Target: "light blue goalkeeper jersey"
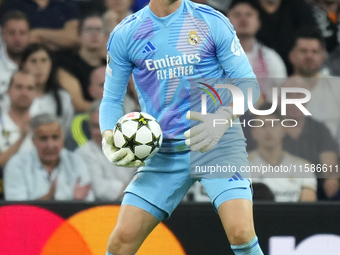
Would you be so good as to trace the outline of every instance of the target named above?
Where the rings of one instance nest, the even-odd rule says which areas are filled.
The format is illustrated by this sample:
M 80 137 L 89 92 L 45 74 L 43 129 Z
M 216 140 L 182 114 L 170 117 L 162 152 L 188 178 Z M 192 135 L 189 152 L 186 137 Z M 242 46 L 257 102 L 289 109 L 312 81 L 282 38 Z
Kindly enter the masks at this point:
M 184 139 L 183 133 L 190 128 L 190 123 L 186 118 L 186 112 L 193 109 L 193 99 L 190 94 L 193 81 L 200 79 L 213 87 L 215 84 L 209 84 L 209 78 L 255 78 L 253 71 L 241 46 L 234 30 L 228 19 L 219 12 L 207 6 L 194 3 L 188 0 L 182 0 L 180 7 L 172 14 L 164 18 L 160 18 L 154 15 L 148 6 L 136 13 L 124 19 L 112 32 L 107 45 L 108 53 L 108 62 L 104 87 L 104 95 L 100 110 L 100 123 L 101 131 L 112 130 L 118 120 L 123 114 L 123 101 L 130 75 L 133 74 L 135 85 L 142 111 L 150 114 L 158 120 L 162 128 L 165 140 L 176 139 L 180 140 Z M 242 79 L 233 83 L 242 90 L 246 99 L 248 86 L 253 88 L 253 102 L 257 101 L 260 93 L 256 78 L 244 83 Z M 224 105 L 229 105 L 233 98 L 226 92 L 221 92 L 220 96 Z M 213 109 L 208 106 L 209 112 L 217 109 Z

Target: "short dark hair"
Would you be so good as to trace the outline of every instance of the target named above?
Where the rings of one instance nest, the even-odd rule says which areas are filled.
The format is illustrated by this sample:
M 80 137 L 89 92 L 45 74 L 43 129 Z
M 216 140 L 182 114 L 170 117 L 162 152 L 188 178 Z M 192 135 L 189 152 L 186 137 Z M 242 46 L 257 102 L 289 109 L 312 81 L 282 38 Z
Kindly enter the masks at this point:
M 290 51 L 292 51 L 295 47 L 299 39 L 313 39 L 318 40 L 323 49 L 326 49 L 326 43 L 324 39 L 320 30 L 320 29 L 317 28 L 312 26 L 306 26 L 308 27 L 303 27 L 297 30 L 294 34 L 293 39 L 291 43 Z
M 250 5 L 250 6 L 258 11 L 260 7 L 257 1 L 253 0 L 233 0 L 229 6 L 227 12 L 227 13 L 235 7 L 240 4 L 246 4 Z
M 34 77 L 32 74 L 26 71 L 20 69 L 11 76 L 9 84 L 8 89 L 11 88 L 12 85 L 14 80 L 14 77 L 19 73 L 27 75 L 32 75 L 30 76 Z
M 3 27 L 11 20 L 23 20 L 27 22 L 29 29 L 30 27 L 30 22 L 28 18 L 23 12 L 16 10 L 17 11 L 12 11 L 7 13 L 2 19 L 1 22 L 1 26 Z
M 257 110 L 263 111 L 264 110 L 268 110 L 272 107 L 272 103 L 271 103 L 265 102 L 267 103 L 264 103 L 258 107 L 257 108 L 256 106 Z M 276 110 L 272 113 L 269 115 L 274 115 L 278 119 L 282 120 L 283 118 L 283 116 L 281 114 L 280 108 L 281 107 L 277 106 Z M 253 117 L 258 117 L 258 116 L 254 114 Z
M 81 34 L 82 32 L 83 27 L 86 20 L 92 18 L 98 18 L 102 20 L 103 20 L 102 16 L 97 13 L 91 13 L 89 14 L 88 14 L 80 19 L 78 29 L 78 34 Z

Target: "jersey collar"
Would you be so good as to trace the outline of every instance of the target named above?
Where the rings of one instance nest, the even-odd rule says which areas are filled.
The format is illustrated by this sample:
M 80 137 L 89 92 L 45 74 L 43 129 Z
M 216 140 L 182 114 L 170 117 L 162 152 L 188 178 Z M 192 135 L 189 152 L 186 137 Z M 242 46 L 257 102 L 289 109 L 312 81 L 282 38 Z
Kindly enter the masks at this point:
M 182 0 L 180 7 L 173 13 L 165 17 L 159 17 L 154 14 L 151 10 L 149 6 L 147 7 L 148 9 L 149 17 L 153 18 L 151 19 L 160 23 L 165 27 L 167 27 L 171 25 L 173 21 L 174 21 L 183 13 L 184 7 L 184 2 L 187 0 Z

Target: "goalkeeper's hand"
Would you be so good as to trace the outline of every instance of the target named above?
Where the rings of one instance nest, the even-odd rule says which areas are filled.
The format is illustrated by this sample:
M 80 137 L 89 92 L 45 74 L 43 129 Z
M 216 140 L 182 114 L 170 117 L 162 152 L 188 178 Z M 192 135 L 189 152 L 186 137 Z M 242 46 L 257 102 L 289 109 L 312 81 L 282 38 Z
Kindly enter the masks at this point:
M 102 141 L 102 150 L 107 159 L 112 163 L 117 166 L 124 167 L 139 167 L 145 165 L 145 163 L 139 160 L 134 160 L 135 158 L 134 154 L 128 149 L 123 148 L 121 149 L 115 147 L 113 143 L 113 133 L 110 131 L 105 131 Z
M 233 115 L 232 112 L 233 108 L 230 106 L 226 107 L 222 106 L 217 110 L 215 114 L 209 114 L 203 115 L 198 112 L 188 111 L 186 117 L 190 120 L 194 120 L 202 122 L 202 123 L 191 128 L 183 134 L 187 138 L 185 142 L 188 146 L 191 146 L 191 150 L 194 151 L 206 152 L 215 147 L 221 138 L 231 125 L 231 122 L 236 120 L 237 116 Z M 214 119 L 216 123 L 214 128 Z

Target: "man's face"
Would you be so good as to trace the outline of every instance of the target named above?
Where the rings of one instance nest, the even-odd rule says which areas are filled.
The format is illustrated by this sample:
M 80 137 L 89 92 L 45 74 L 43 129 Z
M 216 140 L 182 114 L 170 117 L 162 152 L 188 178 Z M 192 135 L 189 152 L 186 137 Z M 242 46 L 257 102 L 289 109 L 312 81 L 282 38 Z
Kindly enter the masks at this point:
M 83 27 L 80 34 L 80 40 L 81 46 L 86 48 L 90 50 L 97 50 L 101 48 L 104 44 L 105 35 L 104 33 L 103 26 L 103 22 L 100 18 L 96 17 L 91 17 L 87 19 L 86 19 L 83 25 Z
M 260 28 L 260 21 L 258 11 L 256 10 L 248 4 L 244 3 L 242 3 L 237 5 L 232 9 L 228 12 L 228 17 L 233 25 L 238 37 L 254 37 Z
M 100 147 L 101 147 L 102 139 L 101 133 L 99 125 L 99 112 L 95 112 L 90 116 L 90 120 L 91 136 L 92 140 Z
M 103 97 L 104 86 L 105 78 L 106 67 L 102 67 L 98 68 L 92 73 L 91 78 L 91 83 L 89 88 L 89 92 L 91 96 L 95 99 L 102 99 Z
M 29 43 L 30 37 L 30 32 L 28 23 L 24 20 L 17 20 L 13 19 L 8 21 L 4 27 L 3 26 L 2 33 L 3 39 L 7 46 L 7 49 L 9 53 L 17 54 L 21 54 L 26 47 Z
M 57 123 L 48 123 L 38 126 L 34 131 L 33 142 L 37 150 L 41 162 L 51 162 L 59 160 L 60 155 L 60 151 L 62 150 L 64 143 L 61 126 Z
M 28 109 L 31 105 L 36 95 L 35 84 L 35 80 L 33 76 L 28 74 L 20 73 L 18 73 L 14 75 L 12 83 L 7 92 L 11 100 L 11 105 L 17 109 L 21 109 L 24 110 Z
M 261 147 L 268 150 L 269 149 L 273 149 L 281 145 L 281 142 L 285 134 L 284 128 L 281 125 L 280 121 L 273 121 L 274 124 L 272 124 L 272 121 L 266 121 L 266 119 L 279 119 L 277 116 L 273 115 L 270 115 L 266 116 L 257 116 L 256 119 L 261 119 L 264 123 L 265 124 L 261 127 L 255 127 L 251 128 L 252 136 L 257 142 L 259 147 Z
M 297 40 L 296 45 L 289 55 L 291 62 L 294 67 L 296 73 L 301 75 L 304 77 L 311 77 L 317 74 L 321 68 L 325 58 L 325 53 L 319 41 L 315 39 L 301 39 L 303 38 Z

